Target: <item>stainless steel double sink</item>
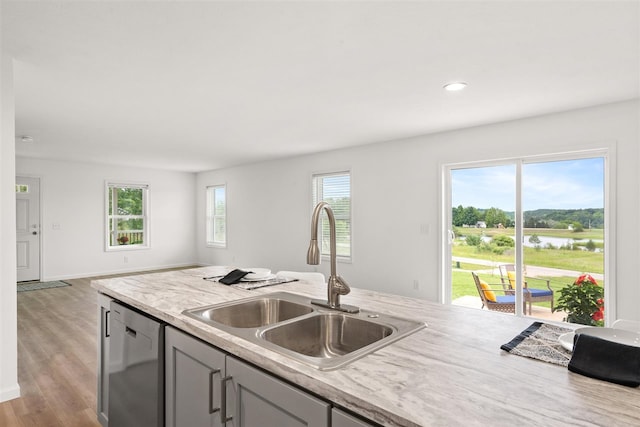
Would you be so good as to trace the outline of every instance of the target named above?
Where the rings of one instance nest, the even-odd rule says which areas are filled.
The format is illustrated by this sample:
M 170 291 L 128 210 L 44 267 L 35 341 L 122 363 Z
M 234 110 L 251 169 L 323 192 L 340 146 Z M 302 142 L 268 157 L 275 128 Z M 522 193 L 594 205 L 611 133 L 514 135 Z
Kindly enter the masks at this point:
M 425 322 L 418 322 L 363 310 L 354 314 L 335 311 L 318 307 L 311 304 L 311 299 L 300 295 L 283 292 L 277 292 L 231 302 L 186 310 L 183 314 L 245 339 L 256 344 L 280 353 L 321 370 L 336 369 L 421 329 L 426 327 Z

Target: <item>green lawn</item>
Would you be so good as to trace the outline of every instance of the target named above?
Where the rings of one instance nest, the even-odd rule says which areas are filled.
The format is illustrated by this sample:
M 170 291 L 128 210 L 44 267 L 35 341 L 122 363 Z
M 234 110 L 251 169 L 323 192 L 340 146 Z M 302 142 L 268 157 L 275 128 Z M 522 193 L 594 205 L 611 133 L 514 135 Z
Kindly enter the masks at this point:
M 604 239 L 604 229 L 594 229 L 577 232 L 565 229 L 533 228 L 526 228 L 523 230 L 525 235 L 529 235 L 536 234 L 540 236 L 554 237 L 566 239 L 587 240 L 591 239 L 602 240 Z M 461 228 L 457 227 L 455 231 L 457 236 L 472 235 L 483 235 L 491 237 L 498 235 L 507 235 L 512 236 L 516 233 L 513 228 L 505 228 L 501 229 L 497 228 Z
M 460 297 L 469 295 L 474 296 L 479 296 L 471 274 L 472 270 L 454 270 L 452 273 L 452 300 Z M 564 276 L 562 277 L 550 277 L 528 278 L 528 285 L 534 288 L 546 288 L 546 279 L 550 280 L 550 287 L 559 294 L 559 290 L 565 286 L 572 283 L 577 278 L 572 276 Z M 500 275 L 492 275 L 487 273 L 477 272 L 479 277 L 488 283 L 497 285 L 501 284 Z
M 579 272 L 604 273 L 604 253 L 579 250 L 534 248 L 524 247 L 524 265 L 546 267 Z M 491 267 L 480 264 L 476 264 L 472 262 L 452 262 L 452 300 L 465 296 L 479 296 L 470 271 L 477 271 L 480 277 L 488 283 L 497 285 L 501 283 L 499 274 L 483 273 L 483 271 L 490 271 Z M 513 264 L 515 260 L 514 249 L 508 248 L 501 254 L 467 245 L 461 240 L 457 240 L 452 247 L 452 256 L 489 261 L 498 264 Z M 541 236 L 583 240 L 594 239 L 603 240 L 603 230 L 587 230 L 583 232 L 575 232 L 568 230 L 542 229 L 524 229 L 525 235 L 537 234 Z M 546 288 L 546 279 L 550 279 L 550 287 L 555 291 L 555 300 L 560 296 L 560 289 L 576 280 L 577 276 L 527 278 L 528 285 L 533 288 Z M 480 235 L 490 237 L 501 235 L 513 236 L 514 229 L 496 229 L 462 228 L 457 230 L 457 235 Z M 548 303 L 539 303 L 535 305 L 550 307 Z M 598 247 L 602 247 L 602 243 L 598 243 Z
M 578 250 L 550 249 L 539 249 L 524 247 L 524 254 L 525 265 L 532 265 L 583 272 L 598 273 L 604 273 L 604 252 L 593 252 Z M 467 245 L 462 242 L 457 242 L 452 248 L 452 256 L 472 258 L 487 260 L 499 263 L 514 263 L 515 256 L 513 249 L 507 249 L 501 256 L 489 251 L 481 251 L 476 247 Z
M 452 271 L 452 300 L 465 296 L 479 296 L 471 274 L 472 269 L 467 271 L 457 270 Z M 528 286 L 535 288 L 546 288 L 546 280 L 549 279 L 551 288 L 555 291 L 554 298 L 556 302 L 560 294 L 560 289 L 572 283 L 577 278 L 572 276 L 564 276 L 562 277 L 551 277 L 527 278 Z M 489 284 L 497 285 L 501 284 L 499 275 L 495 275 L 478 273 L 478 276 Z M 533 303 L 537 306 L 549 308 L 549 302 L 542 303 Z M 604 286 L 604 281 L 599 281 L 600 285 Z

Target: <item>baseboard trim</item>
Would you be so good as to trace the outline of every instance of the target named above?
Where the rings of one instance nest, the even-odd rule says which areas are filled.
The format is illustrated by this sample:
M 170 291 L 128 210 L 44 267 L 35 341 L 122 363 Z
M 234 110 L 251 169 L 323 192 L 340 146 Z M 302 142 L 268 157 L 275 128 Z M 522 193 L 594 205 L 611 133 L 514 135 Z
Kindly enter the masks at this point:
M 175 264 L 158 266 L 144 267 L 130 267 L 132 268 L 95 272 L 87 272 L 69 275 L 51 276 L 42 278 L 41 282 L 49 281 L 64 280 L 85 278 L 89 277 L 104 276 L 120 274 L 134 273 L 159 270 L 174 268 L 180 268 L 194 266 L 192 267 L 202 266 L 197 263 L 182 263 L 180 264 Z
M 0 390 L 0 402 L 4 402 L 7 401 L 12 400 L 21 396 L 19 383 L 14 385 L 14 386 Z

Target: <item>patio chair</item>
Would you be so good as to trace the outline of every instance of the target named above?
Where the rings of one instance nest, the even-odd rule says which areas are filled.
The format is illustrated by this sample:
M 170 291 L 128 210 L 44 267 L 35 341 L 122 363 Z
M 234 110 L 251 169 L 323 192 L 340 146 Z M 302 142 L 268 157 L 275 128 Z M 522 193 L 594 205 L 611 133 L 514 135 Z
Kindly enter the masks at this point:
M 512 291 L 510 295 L 508 295 L 503 284 L 489 284 L 480 279 L 476 273 L 472 272 L 472 275 L 482 302 L 482 309 L 486 306 L 488 310 L 503 312 L 515 313 L 515 296 Z M 504 295 L 496 295 L 496 293 L 504 293 Z
M 523 276 L 525 279 L 523 286 L 523 291 L 524 299 L 529 305 L 529 315 L 532 315 L 532 304 L 535 302 L 550 302 L 550 306 L 552 313 L 554 306 L 554 292 L 550 286 L 550 280 L 536 278 L 524 277 L 527 274 L 525 269 Z M 515 290 L 516 278 L 515 265 L 513 264 L 504 264 L 499 266 L 502 284 L 508 287 L 512 294 Z M 537 280 L 546 282 L 546 289 L 534 288 L 530 288 L 528 285 L 528 280 Z

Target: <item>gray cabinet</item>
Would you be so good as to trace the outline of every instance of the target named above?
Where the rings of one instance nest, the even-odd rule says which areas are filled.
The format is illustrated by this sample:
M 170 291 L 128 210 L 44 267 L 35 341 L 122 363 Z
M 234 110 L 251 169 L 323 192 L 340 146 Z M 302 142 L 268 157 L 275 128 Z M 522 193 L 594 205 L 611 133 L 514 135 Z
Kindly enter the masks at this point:
M 331 427 L 374 427 L 374 425 L 366 422 L 355 417 L 345 412 L 335 408 L 332 408 L 332 420 Z
M 98 345 L 97 350 L 97 399 L 96 410 L 98 420 L 103 427 L 108 427 L 108 412 L 109 378 L 108 364 L 109 366 L 109 347 L 110 325 L 110 303 L 113 299 L 103 294 L 97 293 L 97 334 L 98 332 L 97 341 Z
M 199 340 L 171 327 L 165 327 L 165 418 L 167 427 L 190 427 L 213 426 L 240 427 L 292 427 L 296 426 L 321 427 L 329 427 L 330 419 L 330 404 L 314 397 L 268 374 L 230 356 Z
M 226 414 L 229 418 L 226 426 L 241 427 L 297 427 L 301 426 L 316 427 L 329 427 L 330 419 L 330 404 L 314 397 L 268 374 L 232 357 L 227 357 L 226 364 L 226 385 L 227 399 Z
M 330 403 L 315 397 L 310 394 L 242 361 L 230 356 L 208 344 L 168 325 L 165 329 L 164 357 L 165 367 L 165 427 L 332 427 L 374 427 L 375 425 L 354 417 L 343 411 L 332 407 Z M 111 322 L 110 305 L 112 298 L 98 293 L 98 374 L 97 413 L 99 422 L 103 427 L 108 427 L 109 389 L 109 350 Z
M 225 369 L 225 354 L 209 345 L 178 330 L 171 327 L 165 327 L 165 419 L 167 427 L 179 427 L 220 426 L 224 425 L 221 421 L 221 387 Z

